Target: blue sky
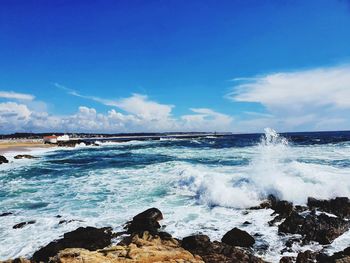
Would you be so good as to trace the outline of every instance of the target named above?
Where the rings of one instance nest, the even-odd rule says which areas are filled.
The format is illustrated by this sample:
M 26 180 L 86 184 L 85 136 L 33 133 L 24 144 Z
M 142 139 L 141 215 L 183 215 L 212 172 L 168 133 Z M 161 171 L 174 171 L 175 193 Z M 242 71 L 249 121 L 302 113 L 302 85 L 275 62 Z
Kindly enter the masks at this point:
M 98 131 L 102 132 L 200 130 L 214 131 L 257 132 L 270 125 L 280 131 L 327 130 L 349 129 L 350 89 L 350 2 L 344 0 L 274 1 L 270 0 L 192 1 L 173 0 L 163 1 L 78 1 L 2 0 L 0 11 L 0 132 L 29 131 Z

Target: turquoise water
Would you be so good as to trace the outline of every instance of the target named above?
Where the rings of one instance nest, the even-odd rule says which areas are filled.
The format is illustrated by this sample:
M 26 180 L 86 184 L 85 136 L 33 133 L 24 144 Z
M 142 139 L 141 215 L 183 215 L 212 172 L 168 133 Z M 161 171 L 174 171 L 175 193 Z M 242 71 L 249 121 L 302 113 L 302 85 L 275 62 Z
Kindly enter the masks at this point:
M 280 257 L 279 252 L 283 246 L 283 238 L 278 236 L 276 227 L 268 227 L 267 222 L 272 219 L 270 210 L 252 211 L 245 214 L 245 208 L 259 204 L 270 193 L 302 205 L 309 196 L 320 198 L 329 198 L 337 196 L 350 196 L 350 133 L 315 133 L 278 135 L 272 130 L 267 130 L 265 135 L 238 135 L 219 138 L 209 138 L 186 140 L 168 140 L 118 143 L 106 142 L 98 146 L 81 146 L 71 149 L 34 150 L 32 154 L 41 158 L 30 160 L 13 160 L 14 153 L 6 154 L 11 162 L 0 166 L 0 212 L 11 211 L 15 215 L 0 217 L 0 259 L 18 256 L 30 256 L 35 250 L 63 234 L 80 226 L 111 226 L 120 231 L 123 224 L 134 215 L 149 207 L 156 207 L 163 211 L 165 230 L 178 237 L 201 232 L 207 234 L 213 239 L 220 239 L 225 232 L 236 226 L 243 228 L 241 224 L 245 221 L 249 221 L 253 224 L 244 227 L 248 232 L 261 234 L 255 248 L 259 253 L 259 245 L 269 242 L 270 246 L 268 250 L 260 253 L 264 258 L 274 261 Z M 14 224 L 30 220 L 36 220 L 35 224 L 26 226 L 22 229 L 11 229 Z M 350 241 L 349 233 L 335 242 L 334 249 L 339 248 Z M 61 219 L 78 220 L 67 224 L 57 224 Z

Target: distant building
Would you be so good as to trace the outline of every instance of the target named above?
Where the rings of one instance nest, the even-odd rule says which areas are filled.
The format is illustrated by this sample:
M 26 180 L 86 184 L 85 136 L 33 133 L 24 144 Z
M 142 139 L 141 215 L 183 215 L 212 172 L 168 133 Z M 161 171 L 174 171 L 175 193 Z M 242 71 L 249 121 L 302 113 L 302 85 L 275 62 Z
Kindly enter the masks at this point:
M 53 144 L 57 143 L 57 139 L 58 137 L 54 135 L 50 136 L 45 136 L 43 137 L 44 143 L 49 143 Z
M 63 142 L 71 140 L 70 139 L 69 135 L 61 135 L 63 136 L 58 136 L 57 138 L 57 142 Z

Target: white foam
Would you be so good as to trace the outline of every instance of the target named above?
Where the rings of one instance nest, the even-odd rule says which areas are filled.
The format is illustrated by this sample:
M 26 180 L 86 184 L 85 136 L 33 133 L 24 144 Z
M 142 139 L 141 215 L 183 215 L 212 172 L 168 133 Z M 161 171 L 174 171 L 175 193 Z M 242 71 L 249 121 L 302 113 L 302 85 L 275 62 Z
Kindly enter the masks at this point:
M 66 176 L 64 172 L 57 179 L 43 176 L 34 178 L 14 178 L 6 185 L 12 192 L 23 191 L 24 195 L 16 195 L 1 202 L 2 207 L 12 207 L 25 201 L 32 202 L 46 202 L 50 204 L 43 211 L 31 210 L 23 211 L 15 210 L 16 216 L 0 217 L 0 260 L 20 256 L 29 256 L 41 246 L 80 226 L 92 225 L 98 227 L 112 225 L 117 231 L 122 229 L 122 225 L 134 215 L 152 206 L 160 208 L 164 215 L 165 230 L 180 238 L 195 233 L 208 234 L 212 240 L 220 240 L 223 234 L 234 227 L 242 228 L 252 234 L 258 233 L 263 236 L 257 238 L 257 243 L 268 242 L 269 246 L 267 253 L 262 255 L 267 261 L 278 262 L 286 238 L 278 235 L 277 227 L 269 227 L 267 222 L 272 219 L 271 210 L 250 211 L 246 215 L 243 208 L 257 205 L 269 193 L 276 194 L 280 197 L 298 203 L 305 203 L 308 196 L 327 198 L 338 196 L 349 196 L 350 189 L 349 168 L 329 164 L 325 161 L 348 159 L 350 155 L 350 147 L 329 145 L 301 146 L 296 147 L 271 130 L 267 130 L 259 145 L 248 147 L 217 148 L 151 147 L 127 147 L 127 153 L 144 155 L 151 154 L 171 157 L 175 160 L 134 167 L 101 167 L 95 170 L 83 171 L 79 170 L 74 176 Z M 125 150 L 118 145 L 159 143 L 159 141 L 102 143 L 101 149 L 108 149 L 109 153 L 121 153 Z M 336 239 L 329 249 L 330 252 L 344 249 L 350 241 L 350 232 Z M 28 165 L 42 165 L 41 158 L 32 160 L 18 160 L 8 165 L 13 169 L 20 169 Z M 36 224 L 27 226 L 22 229 L 12 229 L 13 224 L 30 220 L 37 220 Z M 63 219 L 79 219 L 85 221 L 59 225 L 56 214 L 61 214 Z M 293 246 L 294 252 L 284 254 L 296 256 L 297 252 L 307 248 L 320 249 L 320 245 L 313 244 L 306 247 Z M 236 160 L 241 165 L 230 165 L 231 160 Z M 93 151 L 82 151 L 82 155 L 93 154 Z M 250 225 L 242 226 L 243 221 L 250 221 Z M 46 152 L 37 154 L 50 154 L 51 148 Z M 311 159 L 312 163 L 304 161 Z

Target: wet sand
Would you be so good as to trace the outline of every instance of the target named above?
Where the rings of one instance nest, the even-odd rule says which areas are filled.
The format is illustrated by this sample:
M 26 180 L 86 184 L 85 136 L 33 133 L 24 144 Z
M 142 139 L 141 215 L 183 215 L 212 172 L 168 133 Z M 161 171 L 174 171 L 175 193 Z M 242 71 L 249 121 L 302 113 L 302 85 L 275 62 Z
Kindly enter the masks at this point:
M 4 154 L 4 153 L 16 151 L 17 152 L 25 152 L 29 151 L 33 148 L 47 148 L 52 147 L 52 145 L 46 144 L 44 144 L 42 140 L 0 140 L 0 154 Z

